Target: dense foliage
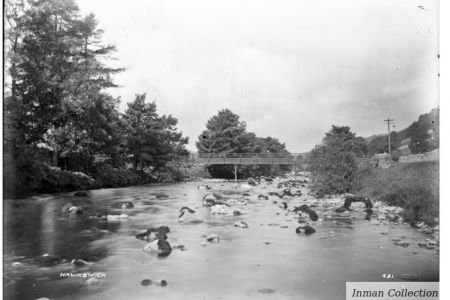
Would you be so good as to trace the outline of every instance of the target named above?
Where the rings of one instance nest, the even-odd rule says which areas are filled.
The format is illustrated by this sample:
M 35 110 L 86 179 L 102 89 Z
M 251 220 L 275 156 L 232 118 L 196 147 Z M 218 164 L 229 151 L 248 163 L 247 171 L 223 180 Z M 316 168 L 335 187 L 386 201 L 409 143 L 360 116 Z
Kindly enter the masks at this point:
M 245 122 L 240 121 L 240 117 L 228 109 L 223 109 L 218 112 L 218 114 L 210 118 L 206 125 L 206 129 L 200 135 L 196 144 L 199 153 L 214 153 L 218 154 L 235 153 L 281 153 L 288 154 L 285 145 L 275 138 L 269 137 L 264 138 L 258 137 L 252 132 L 247 131 Z M 290 169 L 285 166 L 274 166 L 266 165 L 242 166 L 238 166 L 238 177 L 243 178 L 260 175 L 276 174 Z M 234 178 L 234 165 L 210 165 L 208 170 L 212 177 L 229 178 Z
M 368 148 L 368 153 L 372 155 L 374 154 L 383 153 L 388 153 L 389 151 L 389 147 L 388 136 L 386 135 L 378 135 L 380 136 L 376 136 L 369 141 L 367 146 Z M 397 150 L 400 146 L 401 141 L 400 138 L 399 134 L 394 131 L 390 133 L 391 139 L 391 150 L 392 152 Z
M 398 164 L 392 167 L 384 169 L 367 166 L 358 169 L 355 183 L 352 189 L 353 193 L 370 197 L 374 201 L 382 201 L 390 205 L 404 207 L 404 217 L 407 222 L 419 222 L 423 221 L 428 224 L 433 226 L 438 223 L 439 213 L 439 162 L 418 162 L 406 164 Z
M 321 145 L 317 145 L 311 152 L 309 158 L 309 166 L 312 176 L 311 190 L 321 196 L 328 194 L 334 194 L 347 192 L 351 190 L 357 169 L 357 163 L 356 158 L 367 154 L 367 145 L 365 141 L 362 137 L 357 137 L 351 132 L 349 127 L 345 126 L 340 127 L 333 125 L 330 131 L 324 137 Z
M 427 152 L 439 148 L 439 112 L 436 108 L 427 114 L 420 115 L 417 121 L 407 128 L 407 135 L 411 138 L 410 142 L 408 146 L 413 154 Z
M 176 128 L 177 120 L 171 116 L 158 116 L 155 103 L 145 103 L 145 95 L 138 95 L 125 114 L 118 111 L 119 99 L 108 94 L 106 89 L 118 86 L 112 80 L 113 75 L 125 69 L 107 66 L 115 47 L 101 43 L 103 30 L 98 29 L 94 15 L 81 16 L 74 0 L 11 0 L 5 2 L 5 68 L 7 72 L 5 81 L 4 116 L 5 192 L 13 196 L 27 193 L 76 189 L 104 186 L 118 186 L 147 182 L 157 176 L 148 174 L 162 169 L 169 161 L 187 153 L 184 147 L 187 141 Z M 73 181 L 69 185 L 64 181 Z

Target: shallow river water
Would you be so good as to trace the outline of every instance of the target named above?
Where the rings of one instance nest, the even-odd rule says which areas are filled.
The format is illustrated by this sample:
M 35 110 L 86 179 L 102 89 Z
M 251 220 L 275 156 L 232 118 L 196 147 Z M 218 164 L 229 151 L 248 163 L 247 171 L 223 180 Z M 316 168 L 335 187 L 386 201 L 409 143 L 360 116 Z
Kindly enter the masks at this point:
M 242 196 L 242 192 L 228 196 L 235 199 L 250 199 L 246 205 L 236 205 L 232 208 L 243 212 L 241 216 L 215 215 L 202 206 L 202 196 L 209 192 L 197 188 L 200 183 L 186 183 L 155 185 L 89 191 L 87 197 L 74 197 L 73 193 L 37 196 L 17 202 L 4 201 L 4 299 L 37 299 L 44 297 L 51 299 L 296 299 L 345 299 L 345 282 L 350 281 L 399 281 L 401 276 L 412 275 L 417 281 L 439 281 L 439 255 L 437 251 L 419 247 L 417 243 L 428 237 L 409 226 L 374 220 L 365 221 L 363 212 L 352 212 L 353 224 L 328 221 L 323 214 L 327 209 L 318 202 L 315 209 L 323 221 L 310 223 L 317 231 L 309 236 L 296 234 L 295 229 L 299 225 L 293 213 L 279 207 L 281 201 L 276 196 L 266 200 L 258 200 L 256 195 L 278 190 L 275 184 L 257 186 L 250 192 L 251 196 Z M 136 233 L 147 228 L 161 225 L 169 226 L 168 240 L 171 245 L 184 245 L 186 250 L 174 249 L 167 258 L 143 251 L 146 242 L 135 238 Z M 196 210 L 203 222 L 199 224 L 181 223 L 177 220 L 181 206 L 188 206 Z M 102 272 L 105 276 L 89 286 L 84 278 L 61 278 L 61 272 Z M 34 260 L 45 253 L 57 255 L 66 260 L 61 263 L 50 267 L 39 267 Z M 128 214 L 128 218 L 118 222 L 108 222 L 88 216 L 98 214 Z M 84 214 L 63 214 L 60 209 L 69 202 L 83 207 Z M 209 182 L 215 191 L 236 189 L 239 184 L 232 182 Z M 89 267 L 77 270 L 69 263 L 74 257 L 89 261 Z M 303 196 L 287 200 L 288 208 L 310 198 L 303 187 Z M 168 281 L 166 286 L 154 284 L 147 286 L 140 285 L 143 279 Z M 220 235 L 219 243 L 208 243 L 204 237 L 214 233 Z M 392 240 L 398 238 L 409 241 L 409 247 L 395 246 Z M 134 202 L 134 208 L 122 209 L 116 205 L 124 201 Z M 240 228 L 232 225 L 240 220 L 246 222 L 249 228 Z M 156 198 L 156 193 L 166 193 L 169 198 Z

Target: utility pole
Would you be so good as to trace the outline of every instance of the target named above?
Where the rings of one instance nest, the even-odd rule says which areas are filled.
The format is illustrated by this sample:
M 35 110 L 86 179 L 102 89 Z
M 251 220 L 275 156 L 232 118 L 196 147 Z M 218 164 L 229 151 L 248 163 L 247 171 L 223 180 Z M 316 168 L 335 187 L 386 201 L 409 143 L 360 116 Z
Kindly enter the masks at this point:
M 388 145 L 389 157 L 391 157 L 391 143 L 390 128 L 391 122 L 395 121 L 394 120 L 389 118 L 389 117 L 385 120 L 383 121 L 387 122 L 388 130 Z

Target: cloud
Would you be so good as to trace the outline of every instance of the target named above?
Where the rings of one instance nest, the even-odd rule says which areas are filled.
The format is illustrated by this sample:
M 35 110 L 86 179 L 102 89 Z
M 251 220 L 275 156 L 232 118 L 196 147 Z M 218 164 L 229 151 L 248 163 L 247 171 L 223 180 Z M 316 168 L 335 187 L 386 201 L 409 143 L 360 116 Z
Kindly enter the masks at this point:
M 179 128 L 190 137 L 190 148 L 194 150 L 197 137 L 204 128 L 206 121 L 220 109 L 229 108 L 240 116 L 257 135 L 278 137 L 293 152 L 309 151 L 332 125 L 349 125 L 357 134 L 366 136 L 386 131 L 383 119 L 389 116 L 396 120 L 397 128 L 406 127 L 421 114 L 437 106 L 437 0 L 423 0 L 426 11 L 418 9 L 416 3 L 406 0 L 282 1 L 267 0 L 251 1 L 167 1 L 79 0 L 80 8 L 86 12 L 92 11 L 96 14 L 105 33 L 105 40 L 118 46 L 118 63 L 129 68 L 126 72 L 117 76 L 116 81 L 123 87 L 110 91 L 123 99 L 122 109 L 126 108 L 125 102 L 133 99 L 135 93 L 147 92 L 150 100 L 156 99 L 160 112 L 173 115 L 179 119 Z

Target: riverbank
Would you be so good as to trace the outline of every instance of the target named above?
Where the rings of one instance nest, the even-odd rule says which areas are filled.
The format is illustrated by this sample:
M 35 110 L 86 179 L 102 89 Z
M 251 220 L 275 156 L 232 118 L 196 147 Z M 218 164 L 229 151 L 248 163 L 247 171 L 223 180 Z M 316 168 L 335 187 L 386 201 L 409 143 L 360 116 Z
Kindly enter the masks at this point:
M 89 174 L 65 170 L 42 163 L 37 163 L 23 168 L 19 171 L 13 168 L 4 168 L 4 198 L 20 199 L 34 195 L 70 192 L 85 190 L 92 190 L 104 188 L 118 188 L 153 183 L 158 183 L 179 182 L 184 178 L 171 169 L 164 170 L 152 173 L 141 171 L 106 168 L 98 171 L 93 174 Z
M 352 191 L 353 193 L 362 195 L 370 198 L 375 201 L 380 201 L 391 206 L 398 206 L 404 209 L 403 216 L 405 221 L 415 224 L 419 224 L 422 222 L 430 226 L 437 226 L 439 219 L 439 162 L 416 162 L 414 163 L 400 163 L 387 169 L 368 167 L 363 167 L 358 170 L 357 179 Z

